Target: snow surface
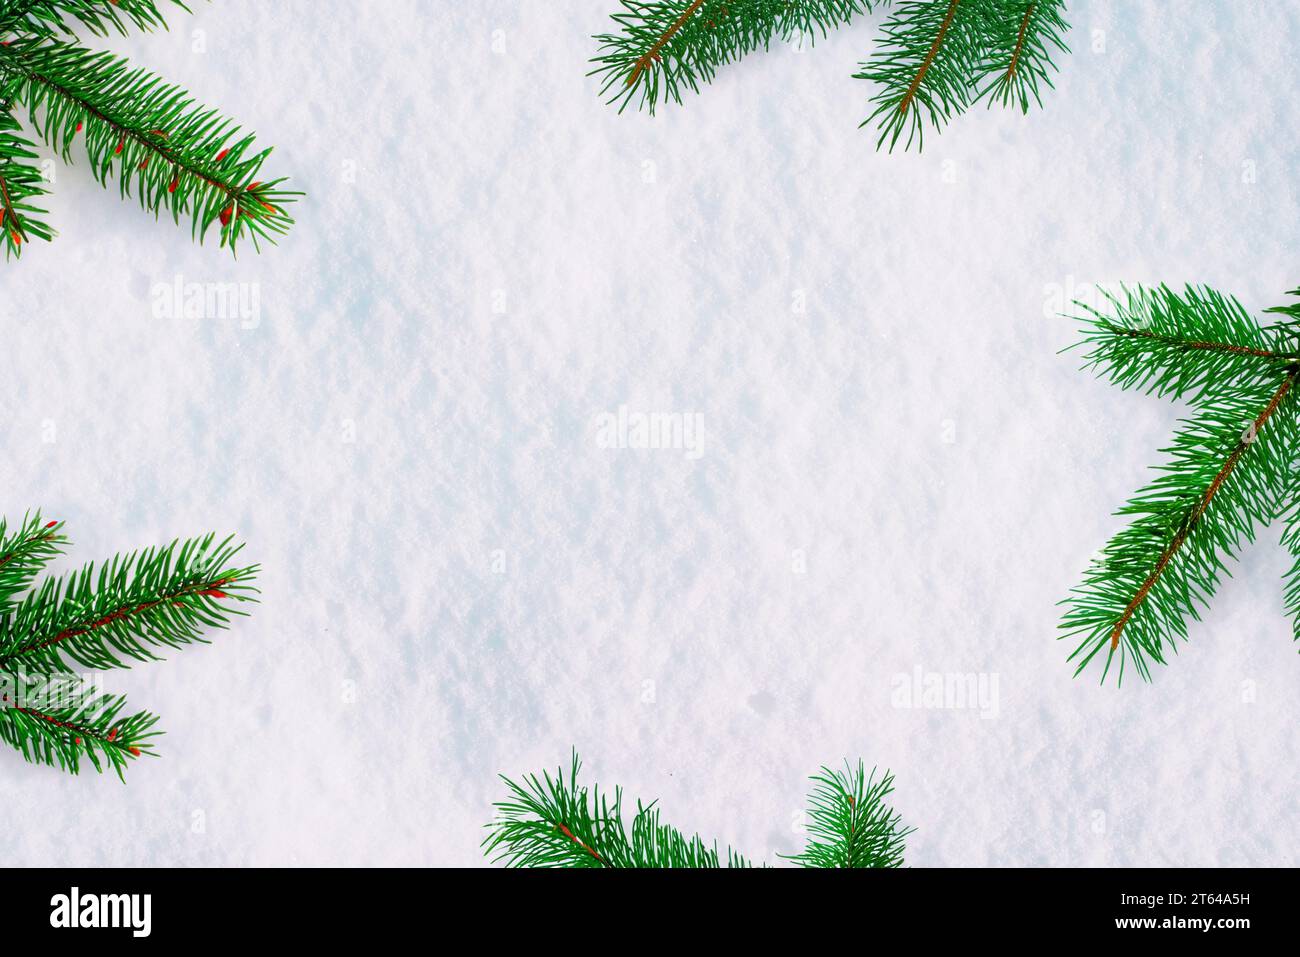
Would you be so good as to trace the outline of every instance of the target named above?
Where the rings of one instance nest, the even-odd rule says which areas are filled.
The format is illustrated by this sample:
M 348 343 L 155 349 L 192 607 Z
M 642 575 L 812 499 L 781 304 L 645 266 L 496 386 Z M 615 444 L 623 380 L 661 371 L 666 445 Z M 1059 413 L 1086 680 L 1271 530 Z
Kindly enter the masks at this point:
M 974 110 L 916 154 L 877 154 L 861 121 L 871 89 L 849 77 L 876 37 L 879 13 L 798 54 L 787 48 L 746 58 L 682 108 L 619 116 L 599 100 L 586 63 L 614 0 L 427 2 L 388 0 L 365 17 L 345 2 L 220 0 L 161 35 L 104 41 L 238 117 L 278 149 L 269 168 L 309 192 L 294 234 L 275 251 L 234 261 L 100 189 L 81 165 L 58 168 L 52 215 L 61 237 L 4 269 L 3 510 L 13 520 L 33 506 L 67 522 L 76 546 L 64 566 L 207 529 L 238 532 L 263 566 L 264 604 L 214 643 L 103 680 L 163 716 L 162 756 L 115 777 L 71 777 L 0 754 L 0 860 L 12 865 L 474 865 L 502 773 L 555 768 L 577 746 L 591 779 L 661 802 L 668 820 L 764 859 L 796 849 L 807 774 L 848 757 L 893 769 L 913 865 L 1295 865 L 1300 834 L 1296 781 L 1299 659 L 1283 609 L 1277 528 L 1250 549 L 1179 656 L 1148 685 L 1072 680 L 1055 606 L 1118 524 L 1111 513 L 1146 477 L 1180 410 L 1078 373 L 1072 324 L 1053 315 L 1096 282 L 1212 283 L 1257 310 L 1286 301 L 1300 228 L 1295 171 L 1300 4 L 1243 1 L 1071 3 L 1071 54 L 1042 113 Z M 624 449 L 606 433 L 621 408 L 704 425 L 690 448 Z M 257 292 L 256 316 L 166 316 L 175 278 Z M 984 680 L 985 707 L 903 707 L 916 671 Z

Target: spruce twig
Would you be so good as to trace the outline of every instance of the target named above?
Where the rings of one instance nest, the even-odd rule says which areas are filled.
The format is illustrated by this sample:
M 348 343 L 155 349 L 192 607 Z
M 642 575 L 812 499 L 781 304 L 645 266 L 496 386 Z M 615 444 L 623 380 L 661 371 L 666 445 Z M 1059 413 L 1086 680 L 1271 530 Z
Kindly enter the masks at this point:
M 1194 509 L 1179 525 L 1177 534 L 1160 556 L 1155 567 L 1126 607 L 1112 630 L 1111 639 L 1111 651 L 1117 648 L 1125 626 L 1150 592 L 1175 555 L 1204 516 L 1216 494 L 1233 472 L 1245 451 L 1255 440 L 1259 431 L 1271 417 L 1294 384 L 1298 369 L 1289 372 L 1265 408 L 1238 441 L 1225 463 L 1212 480 Z
M 1067 53 L 1063 0 L 898 0 L 884 24 L 874 52 L 854 76 L 875 84 L 874 109 L 862 124 L 879 126 L 878 147 L 922 147 L 926 124 L 939 128 L 986 94 L 991 104 L 1015 105 L 1027 112 L 1030 99 L 1041 104 L 1041 87 L 1050 87 L 1054 52 Z M 633 104 L 653 115 L 664 102 L 681 103 L 686 91 L 697 92 L 725 66 L 757 50 L 801 36 L 812 42 L 881 5 L 872 0 L 622 0 L 621 10 L 611 16 L 616 29 L 594 37 L 599 46 L 591 74 L 602 79 L 601 93 L 622 112 Z
M 799 35 L 810 42 L 872 10 L 876 0 L 621 0 L 621 10 L 612 15 L 615 31 L 595 36 L 598 48 L 590 75 L 602 79 L 601 94 L 622 113 L 632 103 L 653 115 L 657 107 L 670 101 L 680 104 L 686 91 L 699 92 L 701 83 L 711 82 L 722 67 L 760 49 L 769 50 L 774 42 L 789 42 Z
M 581 765 L 575 751 L 567 777 L 561 767 L 555 777 L 527 775 L 519 783 L 502 776 L 510 796 L 496 804 L 497 814 L 482 845 L 486 856 L 509 867 L 550 868 L 736 868 L 753 866 L 749 859 L 728 848 L 723 853 L 697 835 L 689 836 L 662 822 L 656 803 L 638 804 L 629 833 L 624 822 L 622 789 L 615 789 L 612 799 L 595 786 L 590 790 L 577 784 Z M 892 775 L 866 777 L 861 761 L 855 771 L 846 765 L 846 773 L 825 769 L 812 780 L 817 785 L 809 799 L 812 810 L 809 843 L 802 854 L 789 858 L 804 867 L 901 867 L 905 840 L 913 829 L 902 827 L 899 816 L 883 803 L 892 790 Z
M 626 80 L 626 85 L 633 87 L 640 76 L 652 63 L 661 60 L 660 52 L 664 47 L 698 11 L 703 4 L 705 0 L 692 0 L 689 6 L 681 15 L 651 46 L 644 55 L 637 60 L 631 73 Z
M 42 174 L 34 163 L 37 158 L 30 141 L 19 135 L 20 127 L 10 114 L 6 103 L 0 100 L 0 231 L 7 258 L 21 255 L 23 246 L 34 238 L 49 241 L 54 233 L 43 220 L 46 211 L 32 204 L 47 193 Z
M 1278 309 L 1288 320 L 1266 327 L 1251 319 L 1238 302 L 1215 291 L 1190 287 L 1179 295 L 1163 286 L 1153 290 L 1124 290 L 1108 297 L 1107 312 L 1083 307 L 1086 364 L 1119 385 L 1191 403 L 1194 413 L 1176 433 L 1169 462 L 1159 467 L 1160 476 L 1119 511 L 1133 522 L 1114 537 L 1064 603 L 1063 637 L 1079 641 L 1069 659 L 1077 662 L 1076 676 L 1100 657 L 1102 681 L 1116 664 L 1120 683 L 1128 666 L 1150 681 L 1150 663 L 1163 664 L 1187 637 L 1187 625 L 1210 600 L 1229 559 L 1267 523 L 1294 513 L 1297 485 L 1294 463 L 1300 459 L 1300 391 L 1294 388 L 1300 373 L 1300 338 L 1295 307 Z M 1300 543 L 1288 530 L 1283 542 L 1292 548 Z
M 75 675 L 76 667 L 99 669 L 128 667 L 128 662 L 159 660 L 161 650 L 206 642 L 205 631 L 226 628 L 232 616 L 245 614 L 237 605 L 257 600 L 253 581 L 259 567 L 240 565 L 236 560 L 243 547 L 210 535 L 113 558 L 98 568 L 92 564 L 61 578 L 52 576 L 37 585 L 36 578 L 66 545 L 62 523 L 44 521 L 38 513 L 29 515 L 12 530 L 0 519 L 0 729 L 0 740 L 19 750 L 27 760 L 77 772 L 85 759 L 99 772 L 110 767 L 121 777 L 128 761 L 153 752 L 156 717 L 146 712 L 125 715 L 125 698 L 100 694 Z
M 789 858 L 804 867 L 827 868 L 885 868 L 902 866 L 906 837 L 916 829 L 903 827 L 899 814 L 883 802 L 893 791 L 893 776 L 887 771 L 877 780 L 874 767 L 868 776 L 860 760 L 855 769 L 846 762 L 843 772 L 824 767 L 812 779 L 815 786 L 809 797 L 810 811 L 809 842 L 802 853 Z
M 15 103 L 23 107 L 30 125 L 65 162 L 73 162 L 73 145 L 81 137 L 95 178 L 105 187 L 115 178 L 122 198 L 135 196 L 145 211 L 190 219 L 192 236 L 202 242 L 212 228 L 218 230 L 219 244 L 235 253 L 242 239 L 251 240 L 255 250 L 285 234 L 294 223 L 287 208 L 303 194 L 286 188 L 284 178 L 264 180 L 261 171 L 272 151 L 255 147 L 253 138 L 214 110 L 198 105 L 187 92 L 109 53 L 85 50 L 75 38 L 73 23 L 100 35 L 134 26 L 144 30 L 167 27 L 160 8 L 172 0 L 0 0 L 0 36 L 13 36 L 0 45 L 0 104 Z M 9 150 L 11 163 L 32 159 L 27 142 L 14 140 L 15 122 L 8 118 L 0 132 L 0 163 L 6 162 L 5 135 L 18 144 Z M 13 213 L 23 214 L 6 242 L 9 254 L 18 254 L 36 210 L 24 210 L 15 201 Z M 43 227 L 36 235 L 47 240 L 53 234 Z
M 111 31 L 126 35 L 129 25 L 146 32 L 159 28 L 166 29 L 167 25 L 157 0 L 0 0 L 0 34 L 9 32 L 45 36 L 67 35 L 75 36 L 74 23 L 79 24 L 98 36 L 105 36 Z M 181 0 L 163 0 L 164 7 L 169 3 L 186 12 L 191 12 Z
M 1006 43 L 1009 34 L 1004 34 L 1002 44 L 995 43 L 991 64 L 995 80 L 980 94 L 989 96 L 989 105 L 1019 106 L 1022 112 L 1028 112 L 1031 99 L 1041 107 L 1042 103 L 1040 92 L 1042 85 L 1052 88 L 1051 73 L 1055 68 L 1051 59 L 1053 51 L 1068 54 L 1069 50 L 1063 39 L 1069 28 L 1064 19 L 1064 3 L 1060 0 L 1035 0 L 1021 5 L 1025 10 L 1008 51 Z

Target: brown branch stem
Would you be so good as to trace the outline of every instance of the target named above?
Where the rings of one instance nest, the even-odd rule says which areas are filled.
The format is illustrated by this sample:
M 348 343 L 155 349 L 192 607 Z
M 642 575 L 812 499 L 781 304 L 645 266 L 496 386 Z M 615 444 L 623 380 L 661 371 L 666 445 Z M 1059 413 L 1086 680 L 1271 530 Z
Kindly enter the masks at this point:
M 703 4 L 705 0 L 695 0 L 636 63 L 632 72 L 626 82 L 627 87 L 634 85 L 641 73 L 648 69 L 651 63 L 657 59 L 660 52 L 671 39 L 690 19 Z
M 81 744 L 83 738 L 92 738 L 103 746 L 112 746 L 129 752 L 138 757 L 140 753 L 139 748 L 117 739 L 115 729 L 106 736 L 91 728 L 60 720 L 33 708 L 14 705 L 12 710 L 49 723 L 59 728 L 73 733 L 76 744 Z
M 944 41 L 952 23 L 958 4 L 961 0 L 950 0 L 948 10 L 937 34 L 921 66 L 900 103 L 899 110 L 900 115 L 906 113 L 932 63 Z
M 604 864 L 604 860 L 597 852 L 584 842 L 578 838 L 562 823 L 558 823 L 557 827 L 567 838 L 581 847 L 594 858 Z
M 88 114 L 111 129 L 124 141 L 129 139 L 172 166 L 178 175 L 182 173 L 193 177 L 222 193 L 231 203 L 236 203 L 249 191 L 247 187 L 237 187 L 213 178 L 205 172 L 180 157 L 173 151 L 149 138 L 146 134 L 131 128 L 113 119 L 89 102 L 64 86 L 25 65 L 20 54 L 8 54 L 17 64 L 11 68 L 19 72 L 31 82 L 40 84 L 74 103 Z M 153 131 L 153 135 L 157 135 L 162 131 Z
M 1166 344 L 1194 350 L 1217 351 L 1262 358 L 1279 359 L 1290 359 L 1294 357 L 1262 349 L 1232 344 L 1201 340 L 1188 341 L 1171 338 L 1139 329 L 1122 329 L 1123 336 L 1130 338 L 1142 338 L 1160 341 Z
M 1023 47 L 1028 25 L 1037 4 L 1031 2 L 1028 6 L 1018 32 L 1017 42 L 1013 52 L 1007 74 L 1008 79 L 1014 77 L 1018 63 Z
M 139 604 L 121 606 L 91 621 L 67 627 L 55 635 L 14 651 L 0 659 L 0 665 L 5 665 L 22 656 L 51 647 L 69 639 L 85 635 L 114 622 L 131 618 L 167 602 L 175 602 L 189 596 L 215 593 L 213 597 L 225 597 L 219 591 L 221 587 L 230 583 L 228 578 L 209 583 L 194 583 L 164 594 L 150 601 Z
M 26 241 L 27 237 L 20 217 L 15 209 L 9 192 L 7 183 L 3 176 L 0 176 L 0 229 L 7 222 L 11 224 L 15 235 L 20 241 Z
M 50 540 L 54 534 L 48 530 L 58 524 L 51 523 L 36 534 L 15 543 L 9 552 L 0 556 L 0 568 L 2 568 L 23 553 L 27 549 L 40 542 Z M 4 181 L 0 179 L 0 185 Z
M 1176 535 L 1161 555 L 1155 567 L 1134 596 L 1114 626 L 1111 635 L 1111 651 L 1118 647 L 1122 632 L 1138 608 L 1147 597 L 1178 551 L 1186 541 L 1196 525 L 1205 514 L 1211 502 L 1230 475 L 1255 437 L 1274 413 L 1293 385 L 1300 370 L 1289 373 L 1265 408 L 1255 419 L 1251 430 L 1239 440 L 1234 449 Z

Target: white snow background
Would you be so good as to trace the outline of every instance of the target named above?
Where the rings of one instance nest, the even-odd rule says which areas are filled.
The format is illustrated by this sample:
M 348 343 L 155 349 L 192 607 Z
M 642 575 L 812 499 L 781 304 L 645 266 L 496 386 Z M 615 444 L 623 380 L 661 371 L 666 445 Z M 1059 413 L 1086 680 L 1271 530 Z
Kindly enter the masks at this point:
M 9 865 L 476 865 L 501 774 L 555 769 L 578 747 L 586 778 L 660 803 L 667 821 L 768 862 L 803 845 L 798 826 L 811 772 L 849 757 L 894 770 L 911 865 L 1295 865 L 1300 658 L 1283 610 L 1280 528 L 1266 529 L 1154 684 L 1072 679 L 1056 605 L 1120 522 L 1111 512 L 1150 476 L 1181 409 L 1078 372 L 1074 324 L 1055 315 L 1094 282 L 1209 283 L 1255 311 L 1288 301 L 1300 231 L 1295 181 L 1300 5 L 1273 2 L 1074 2 L 1056 90 L 1030 116 L 978 107 L 912 153 L 878 153 L 863 120 L 873 88 L 851 77 L 878 37 L 879 12 L 798 53 L 787 47 L 749 56 L 679 108 L 618 116 L 584 74 L 615 0 L 342 3 L 223 0 L 171 18 L 172 32 L 103 41 L 236 118 L 277 149 L 267 169 L 310 194 L 280 247 L 236 260 L 94 184 L 84 161 L 58 169 L 50 216 L 61 236 L 3 269 L 3 510 L 12 521 L 35 506 L 66 522 L 74 545 L 60 568 L 207 530 L 238 533 L 262 571 L 263 603 L 213 642 L 102 679 L 162 716 L 161 758 L 135 762 L 127 777 L 69 776 L 0 752 L 0 859 Z M 703 450 L 602 448 L 599 417 L 620 410 L 701 415 Z M 157 316 L 158 288 L 183 283 L 245 283 L 260 296 L 258 318 Z M 916 672 L 997 680 L 994 707 L 906 707 L 899 688 Z

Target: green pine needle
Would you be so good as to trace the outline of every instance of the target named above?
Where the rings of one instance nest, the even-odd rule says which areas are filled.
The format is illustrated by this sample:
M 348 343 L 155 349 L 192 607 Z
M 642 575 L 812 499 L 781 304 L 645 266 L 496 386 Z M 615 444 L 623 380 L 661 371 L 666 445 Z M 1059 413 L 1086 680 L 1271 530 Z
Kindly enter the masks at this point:
M 74 35 L 73 22 L 79 23 L 95 35 L 103 36 L 113 31 L 126 35 L 128 23 L 144 31 L 167 27 L 156 0 L 0 0 L 0 34 L 12 32 L 30 35 L 52 36 L 59 34 Z M 164 0 L 185 11 L 190 12 L 181 0 Z
M 595 36 L 599 49 L 591 75 L 602 78 L 602 93 L 623 112 L 631 103 L 653 115 L 658 105 L 671 101 L 680 104 L 685 91 L 698 93 L 702 82 L 711 82 L 720 68 L 758 49 L 769 50 L 773 42 L 788 42 L 799 36 L 810 42 L 872 9 L 876 0 L 622 0 L 622 10 L 612 15 L 618 31 Z
M 1028 112 L 1031 98 L 1038 106 L 1042 106 L 1040 91 L 1042 85 L 1052 88 L 1050 73 L 1056 69 L 1051 59 L 1053 49 L 1067 55 L 1070 51 L 1063 39 L 1069 28 L 1063 17 L 1064 0 L 1035 0 L 1031 2 L 1008 3 L 1007 12 L 1001 15 L 1001 22 L 1008 25 L 1014 22 L 1015 14 L 1023 8 L 1018 27 L 1014 32 L 1005 29 L 997 32 L 989 66 L 994 69 L 995 80 L 980 95 L 989 95 L 989 105 L 1018 106 L 1023 114 Z
M 689 836 L 662 822 L 656 803 L 638 804 L 629 836 L 624 820 L 621 789 L 615 789 L 612 799 L 594 786 L 590 792 L 576 783 L 581 766 L 575 751 L 567 778 L 561 768 L 553 779 L 549 774 L 524 776 L 521 784 L 502 776 L 510 795 L 495 805 L 498 812 L 482 845 L 487 856 L 508 867 L 552 868 L 748 868 L 752 862 L 729 848 L 723 853 L 697 835 Z M 901 829 L 899 817 L 882 803 L 892 789 L 892 776 L 887 773 L 879 780 L 865 778 L 860 762 L 855 775 L 833 773 L 826 769 L 814 781 L 818 786 L 810 797 L 812 822 L 808 847 L 794 860 L 806 867 L 897 867 L 902 865 L 903 841 L 912 829 Z
M 1271 376 L 1278 361 L 1268 357 L 1294 351 L 1295 335 L 1286 325 L 1260 326 L 1236 300 L 1208 288 L 1188 287 L 1179 295 L 1162 285 L 1156 289 L 1122 288 L 1118 294 L 1103 293 L 1110 311 L 1106 314 L 1085 305 L 1083 339 L 1078 345 L 1090 347 L 1085 364 L 1124 389 L 1134 389 L 1159 396 L 1197 401 L 1219 389 L 1225 381 L 1249 380 L 1257 375 Z M 1210 348 L 1219 343 L 1225 348 Z
M 160 650 L 205 642 L 204 631 L 226 627 L 232 616 L 246 614 L 236 606 L 256 600 L 252 581 L 259 569 L 235 562 L 242 547 L 210 535 L 111 559 L 98 568 L 91 564 L 62 578 L 47 578 L 37 586 L 35 579 L 66 545 L 60 522 L 44 522 L 38 512 L 11 529 L 0 520 L 0 739 L 29 759 L 76 773 L 83 758 L 99 772 L 111 767 L 120 777 L 127 761 L 151 752 L 156 718 L 145 712 L 123 717 L 124 699 L 87 690 L 74 673 L 75 667 L 101 669 L 128 667 L 129 661 L 158 661 Z
M 1031 94 L 1038 101 L 1040 84 L 1050 85 L 1051 47 L 1067 53 L 1062 37 L 1068 26 L 1061 17 L 1063 3 L 1058 0 L 903 0 L 882 27 L 882 37 L 873 56 L 854 77 L 873 82 L 879 89 L 871 101 L 876 107 L 862 125 L 878 124 L 878 149 L 887 144 L 891 152 L 901 139 L 905 148 L 922 148 L 926 123 L 938 130 L 987 93 L 991 103 L 1019 104 L 1026 112 Z
M 874 53 L 853 77 L 875 83 L 874 108 L 862 125 L 878 125 L 877 148 L 922 146 L 926 124 L 938 129 L 982 97 L 1027 112 L 1031 98 L 1041 104 L 1042 86 L 1052 87 L 1053 52 L 1067 53 L 1063 0 L 899 0 L 883 25 Z M 652 114 L 665 102 L 681 103 L 686 92 L 699 92 L 702 83 L 711 82 L 723 66 L 759 49 L 804 36 L 811 42 L 879 5 L 873 0 L 624 0 L 621 11 L 611 15 L 618 29 L 595 37 L 599 47 L 591 74 L 602 80 L 601 94 L 621 112 L 633 105 Z
M 982 44 L 981 27 L 986 23 L 986 0 L 907 0 L 898 4 L 882 28 L 882 37 L 873 56 L 854 77 L 871 81 L 879 90 L 871 99 L 876 108 L 861 125 L 879 124 L 878 150 L 887 142 L 890 151 L 906 132 L 905 148 L 922 145 L 926 119 L 937 129 L 954 115 L 963 112 L 974 98 L 975 78 L 987 72 L 987 51 Z
M 1280 516 L 1283 527 L 1281 542 L 1292 558 L 1292 564 L 1284 579 L 1284 606 L 1292 621 L 1293 640 L 1300 641 L 1300 471 L 1292 475 L 1292 482 L 1285 500 L 1288 504 Z
M 61 525 L 56 522 L 44 522 L 39 512 L 25 516 L 22 523 L 11 530 L 4 518 L 0 516 L 0 621 L 6 620 L 15 605 L 15 599 L 29 588 L 36 577 L 48 563 L 61 554 L 66 540 L 60 533 Z
M 105 188 L 114 179 L 123 198 L 134 196 L 146 211 L 190 222 L 192 236 L 201 242 L 215 229 L 219 245 L 236 254 L 241 240 L 251 240 L 255 250 L 287 233 L 294 223 L 287 208 L 303 194 L 285 188 L 286 179 L 263 179 L 263 168 L 272 150 L 256 147 L 254 138 L 214 110 L 199 105 L 188 93 L 110 53 L 88 51 L 69 36 L 75 22 L 96 33 L 125 32 L 130 24 L 145 30 L 166 26 L 157 0 L 0 0 L 0 35 L 14 35 L 0 47 L 0 104 L 22 105 L 32 129 L 69 164 L 73 159 L 73 146 L 81 139 L 94 176 Z M 14 136 L 14 121 L 6 116 L 0 135 L 0 174 L 9 169 L 33 196 L 29 143 Z M 21 227 L 5 239 L 11 256 L 20 251 L 29 223 L 34 236 L 48 240 L 51 232 L 15 201 Z
M 1132 521 L 1109 542 L 1064 603 L 1063 638 L 1075 639 L 1076 676 L 1097 660 L 1103 682 L 1114 665 L 1119 683 L 1130 666 L 1145 680 L 1151 680 L 1151 664 L 1165 664 L 1188 634 L 1188 624 L 1210 600 L 1229 559 L 1265 525 L 1279 516 L 1295 516 L 1296 462 L 1300 455 L 1300 347 L 1294 306 L 1279 309 L 1289 320 L 1269 327 L 1252 321 L 1238 302 L 1210 289 L 1188 288 L 1180 295 L 1162 286 L 1154 290 L 1125 290 L 1109 299 L 1109 315 L 1081 305 L 1086 368 L 1094 368 L 1116 384 L 1191 403 L 1193 412 L 1176 433 L 1158 476 L 1118 512 Z M 1299 569 L 1289 579 L 1288 608 L 1300 613 Z M 1283 540 L 1295 553 L 1300 535 L 1289 529 Z
M 17 134 L 21 127 L 0 101 L 0 230 L 7 258 L 20 256 L 24 245 L 34 239 L 49 241 L 54 236 L 53 231 L 42 218 L 46 211 L 32 203 L 47 193 L 42 174 L 34 163 L 38 155 L 32 151 L 32 143 Z
M 0 687 L 6 688 L 4 706 L 0 707 L 0 740 L 19 751 L 27 761 L 59 768 L 73 774 L 79 773 L 82 761 L 87 761 L 97 773 L 111 768 L 122 781 L 127 762 L 146 755 L 157 756 L 152 740 L 160 734 L 153 729 L 159 719 L 146 711 L 123 716 L 126 700 L 121 696 L 99 695 L 79 681 L 58 680 L 37 684 L 34 691 L 14 692 L 21 684 L 0 671 Z
M 491 832 L 482 844 L 486 854 L 509 867 L 552 868 L 687 868 L 748 867 L 748 862 L 728 849 L 723 858 L 715 846 L 707 846 L 698 835 L 689 838 L 661 822 L 655 805 L 638 805 L 630 836 L 624 824 L 621 789 L 615 790 L 612 800 L 597 787 L 590 792 L 576 783 L 581 764 L 575 751 L 567 780 L 561 768 L 554 777 L 527 775 L 520 784 L 502 776 L 511 797 L 496 804 L 499 818 L 488 826 Z
M 815 786 L 809 797 L 809 841 L 804 851 L 790 859 L 808 868 L 893 868 L 902 866 L 906 837 L 916 829 L 903 827 L 900 815 L 883 802 L 893 790 L 893 776 L 887 770 L 877 781 L 875 768 L 868 777 L 860 760 L 855 770 L 846 763 L 844 771 L 833 771 L 825 767 L 812 780 Z

